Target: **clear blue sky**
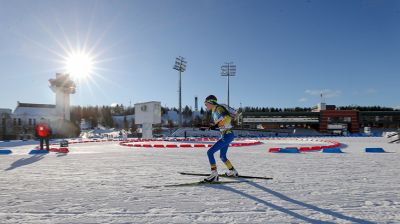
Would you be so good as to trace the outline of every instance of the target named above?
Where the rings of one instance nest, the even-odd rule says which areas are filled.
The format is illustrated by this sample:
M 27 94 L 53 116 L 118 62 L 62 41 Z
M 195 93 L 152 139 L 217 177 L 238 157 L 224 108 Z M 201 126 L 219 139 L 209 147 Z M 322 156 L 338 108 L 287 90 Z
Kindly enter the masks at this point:
M 220 76 L 220 66 L 231 61 L 237 65 L 237 75 L 231 78 L 231 105 L 270 107 L 311 107 L 320 101 L 320 92 L 324 93 L 326 103 L 340 105 L 375 105 L 400 107 L 400 1 L 379 0 L 371 1 L 349 0 L 235 0 L 178 0 L 60 1 L 0 0 L 0 61 L 1 95 L 0 108 L 15 108 L 17 102 L 54 104 L 55 96 L 48 87 L 48 79 L 54 77 L 56 72 L 63 72 L 61 60 L 67 49 L 91 49 L 96 62 L 93 81 L 78 82 L 77 93 L 70 98 L 73 105 L 109 105 L 113 103 L 132 104 L 145 101 L 161 101 L 163 106 L 178 107 L 178 72 L 172 69 L 176 56 L 182 55 L 188 60 L 187 71 L 182 75 L 183 95 L 183 105 L 194 106 L 194 97 L 198 96 L 201 103 L 208 94 L 215 94 L 222 103 L 227 101 L 227 79 Z

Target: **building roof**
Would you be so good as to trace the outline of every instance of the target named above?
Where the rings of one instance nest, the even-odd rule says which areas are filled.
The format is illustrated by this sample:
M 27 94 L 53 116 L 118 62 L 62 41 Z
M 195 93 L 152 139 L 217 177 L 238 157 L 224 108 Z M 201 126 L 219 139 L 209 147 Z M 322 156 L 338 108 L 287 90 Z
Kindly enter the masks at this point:
M 281 112 L 243 112 L 243 117 L 256 116 L 254 117 L 263 116 L 318 116 L 321 114 L 318 112 L 300 111 L 285 111 Z
M 359 111 L 359 114 L 363 116 L 400 116 L 400 111 Z
M 12 115 L 15 117 L 31 117 L 29 118 L 36 117 L 53 118 L 55 119 L 60 116 L 57 114 L 56 107 L 55 105 L 47 104 L 42 104 L 22 103 L 18 102 L 18 104 Z
M 150 104 L 150 103 L 155 104 L 153 103 L 157 104 L 161 104 L 161 102 L 159 101 L 149 101 L 147 102 L 143 102 L 135 103 L 135 105 Z
M 18 102 L 17 108 L 22 107 L 37 108 L 48 108 L 53 109 L 51 108 L 56 108 L 56 105 L 48 104 L 40 104 L 26 103 L 22 103 Z

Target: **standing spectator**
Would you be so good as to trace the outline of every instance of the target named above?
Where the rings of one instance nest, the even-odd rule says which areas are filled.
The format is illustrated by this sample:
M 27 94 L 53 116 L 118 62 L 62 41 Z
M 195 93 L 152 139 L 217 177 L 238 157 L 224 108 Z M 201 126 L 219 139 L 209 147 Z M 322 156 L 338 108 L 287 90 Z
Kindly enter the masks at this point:
M 36 135 L 40 140 L 40 150 L 43 150 L 43 143 L 45 140 L 46 146 L 46 150 L 49 150 L 49 140 L 51 133 L 51 129 L 48 123 L 44 118 L 41 118 L 40 122 L 36 125 Z

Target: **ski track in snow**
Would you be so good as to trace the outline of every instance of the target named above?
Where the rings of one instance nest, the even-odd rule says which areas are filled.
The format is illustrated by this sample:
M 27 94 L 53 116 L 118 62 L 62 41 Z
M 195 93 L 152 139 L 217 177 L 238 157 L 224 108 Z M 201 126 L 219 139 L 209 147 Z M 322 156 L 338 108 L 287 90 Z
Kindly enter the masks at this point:
M 272 176 L 274 180 L 251 180 L 245 183 L 220 185 L 208 185 L 184 187 L 155 188 L 149 189 L 143 186 L 152 186 L 196 182 L 202 177 L 180 175 L 176 172 L 210 172 L 206 153 L 207 149 L 158 149 L 136 148 L 119 146 L 117 142 L 74 144 L 70 145 L 70 153 L 66 155 L 54 153 L 43 155 L 27 155 L 34 146 L 25 145 L 11 148 L 14 154 L 0 156 L 0 223 L 178 223 L 400 223 L 400 158 L 399 145 L 386 143 L 386 138 L 333 138 L 344 144 L 343 154 L 331 154 L 316 152 L 293 154 L 267 153 L 270 147 L 294 146 L 293 140 L 283 141 L 264 141 L 261 145 L 245 147 L 231 147 L 227 155 L 242 175 Z M 364 147 L 381 147 L 392 153 L 374 154 L 364 152 Z M 219 171 L 224 173 L 225 167 L 217 158 Z

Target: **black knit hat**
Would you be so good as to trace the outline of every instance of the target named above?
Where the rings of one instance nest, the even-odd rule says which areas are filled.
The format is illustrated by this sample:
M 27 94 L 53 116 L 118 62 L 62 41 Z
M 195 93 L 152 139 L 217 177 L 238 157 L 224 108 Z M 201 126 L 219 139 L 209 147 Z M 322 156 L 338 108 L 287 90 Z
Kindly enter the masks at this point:
M 217 98 L 213 95 L 208 95 L 210 96 L 206 97 L 205 102 L 212 104 L 215 104 L 213 105 L 217 104 Z

